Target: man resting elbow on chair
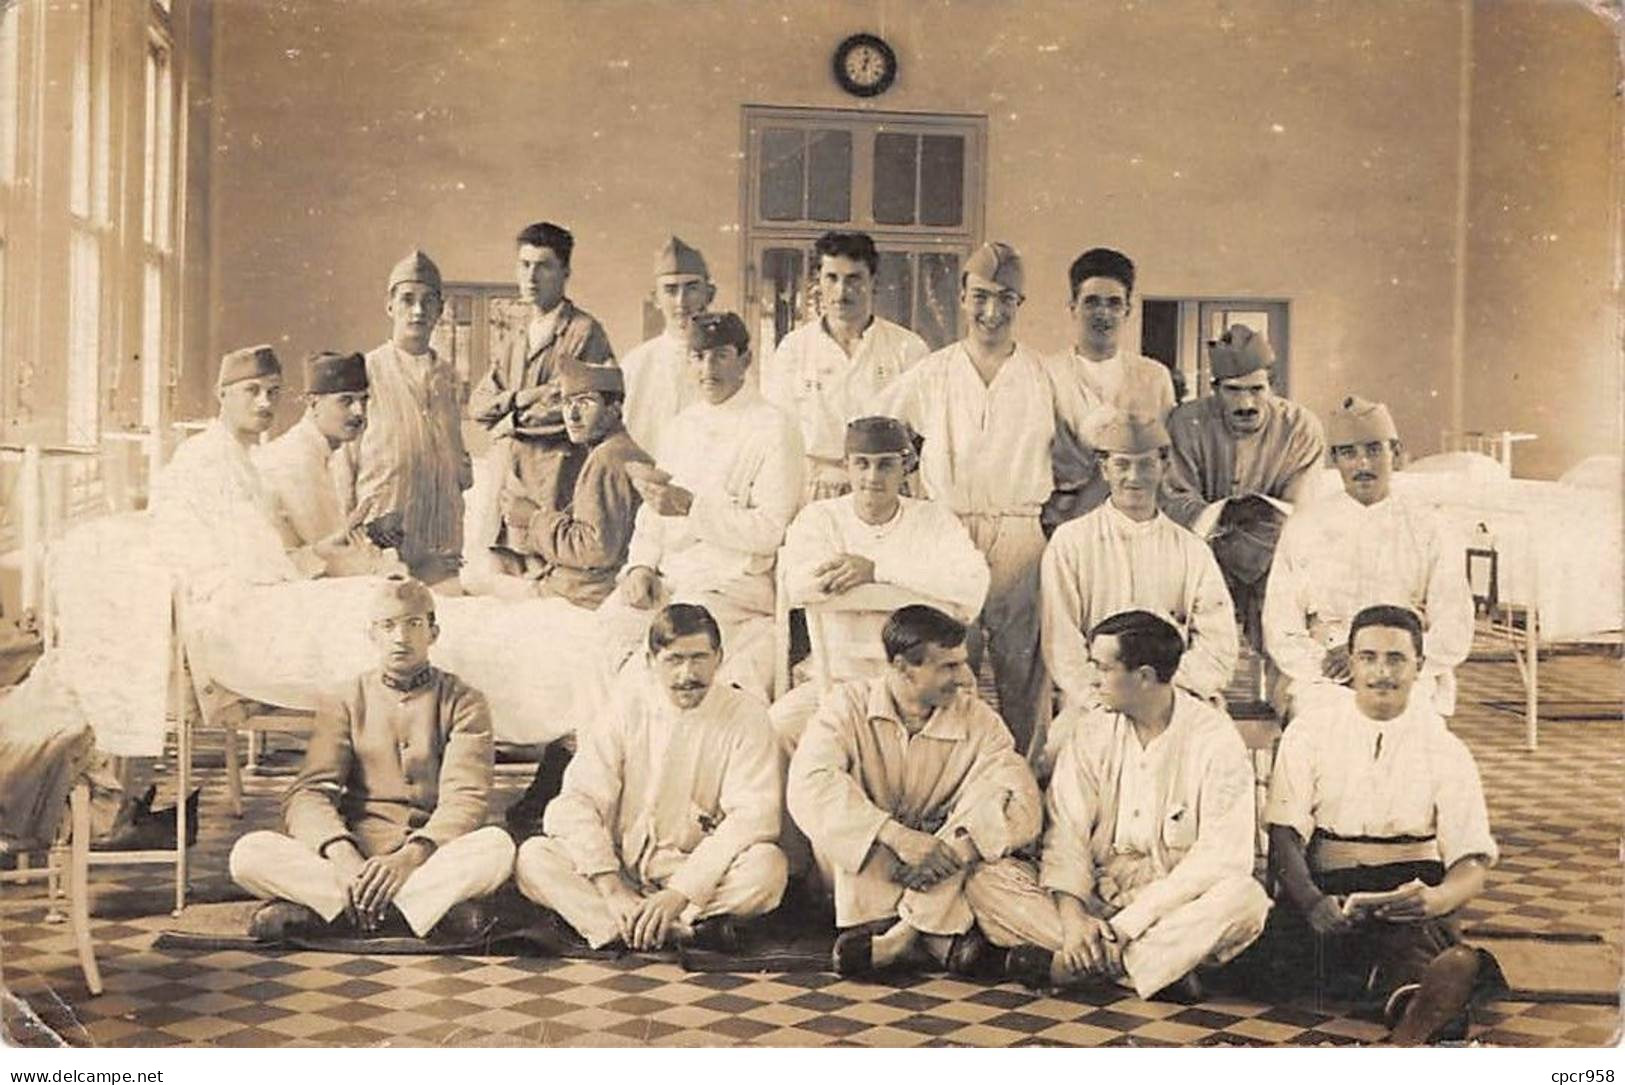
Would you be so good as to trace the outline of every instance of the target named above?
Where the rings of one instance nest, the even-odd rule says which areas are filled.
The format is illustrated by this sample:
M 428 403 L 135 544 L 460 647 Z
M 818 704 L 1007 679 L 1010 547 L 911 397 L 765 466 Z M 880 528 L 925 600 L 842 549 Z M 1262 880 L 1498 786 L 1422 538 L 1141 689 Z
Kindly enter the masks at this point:
M 499 889 L 513 868 L 514 845 L 502 829 L 484 825 L 494 763 L 490 717 L 483 695 L 427 662 L 437 632 L 432 595 L 419 581 L 393 576 L 382 583 L 370 616 L 369 636 L 378 653 L 379 667 L 362 675 L 321 705 L 303 769 L 282 802 L 286 833 L 255 831 L 238 840 L 228 861 L 234 881 L 268 902 L 251 919 L 250 934 L 266 942 L 366 935 L 415 936 L 454 946 L 476 945 L 494 929 L 495 915 L 476 900 Z

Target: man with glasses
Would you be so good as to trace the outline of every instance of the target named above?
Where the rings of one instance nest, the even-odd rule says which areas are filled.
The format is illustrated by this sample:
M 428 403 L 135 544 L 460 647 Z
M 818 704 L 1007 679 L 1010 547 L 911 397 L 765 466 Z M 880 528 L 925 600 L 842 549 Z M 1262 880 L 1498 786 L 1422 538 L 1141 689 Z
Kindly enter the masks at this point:
M 1038 514 L 1053 490 L 1052 442 L 1060 426 L 1083 430 L 1082 400 L 1057 387 L 1049 369 L 1035 353 L 1015 340 L 1015 321 L 1025 295 L 1021 256 L 1006 242 L 990 242 L 971 255 L 962 271 L 960 300 L 969 328 L 966 337 L 924 359 L 895 384 L 884 413 L 908 423 L 922 436 L 921 477 L 927 498 L 945 502 L 959 516 L 988 562 L 992 583 L 979 620 L 988 641 L 1001 715 L 1024 751 L 1049 711 L 1049 682 L 1039 650 L 1039 561 L 1045 545 Z
M 1462 557 L 1463 543 L 1436 512 L 1392 493 L 1392 474 L 1403 462 L 1404 450 L 1387 406 L 1350 395 L 1327 419 L 1332 461 L 1343 479 L 1344 491 L 1307 504 L 1287 522 L 1278 544 L 1264 603 L 1263 630 L 1269 655 L 1288 681 L 1278 690 L 1279 707 L 1298 710 L 1311 691 L 1349 683 L 1351 672 L 1347 643 L 1349 623 L 1362 608 L 1380 603 L 1407 607 L 1423 617 L 1425 650 L 1415 694 L 1447 717 L 1455 708 L 1454 668 L 1465 660 L 1471 647 L 1474 609 Z
M 1124 351 L 1120 338 L 1133 308 L 1132 296 L 1136 275 L 1135 265 L 1127 256 L 1111 248 L 1093 248 L 1080 255 L 1069 268 L 1070 304 L 1076 335 L 1071 349 L 1050 359 L 1059 380 L 1075 386 L 1089 411 L 1116 407 L 1165 421 L 1177 401 L 1169 368 L 1155 359 Z M 1045 506 L 1044 523 L 1047 532 L 1101 504 L 1108 490 L 1090 450 L 1077 434 L 1061 433 L 1055 448 L 1056 492 Z
M 1276 357 L 1266 338 L 1243 325 L 1234 325 L 1209 345 L 1213 394 L 1175 408 L 1168 418 L 1172 455 L 1164 492 L 1164 508 L 1171 517 L 1210 542 L 1235 603 L 1243 635 L 1254 648 L 1262 648 L 1261 611 L 1266 580 L 1282 525 L 1306 490 L 1324 455 L 1325 443 L 1320 422 L 1308 409 L 1273 393 L 1270 369 Z

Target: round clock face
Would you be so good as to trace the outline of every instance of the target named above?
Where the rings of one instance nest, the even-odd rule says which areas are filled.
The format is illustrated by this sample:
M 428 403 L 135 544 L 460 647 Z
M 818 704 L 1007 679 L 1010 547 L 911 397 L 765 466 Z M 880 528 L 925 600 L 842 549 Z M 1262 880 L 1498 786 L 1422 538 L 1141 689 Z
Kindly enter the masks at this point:
M 842 88 L 855 95 L 867 97 L 881 93 L 891 85 L 897 75 L 897 61 L 895 53 L 885 41 L 871 34 L 856 34 L 843 41 L 836 51 L 834 58 L 834 73 Z

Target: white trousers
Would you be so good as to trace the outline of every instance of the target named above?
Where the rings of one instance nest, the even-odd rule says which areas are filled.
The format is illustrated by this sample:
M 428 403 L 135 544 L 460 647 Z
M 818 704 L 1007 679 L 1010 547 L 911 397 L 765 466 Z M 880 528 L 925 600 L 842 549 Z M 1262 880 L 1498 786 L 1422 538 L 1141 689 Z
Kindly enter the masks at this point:
M 896 918 L 923 934 L 949 936 L 968 932 L 976 921 L 966 895 L 967 873 L 962 870 L 926 890 L 910 889 L 892 879 L 893 856 L 889 849 L 875 847 L 863 866 L 856 873 L 835 867 L 823 855 L 818 857 L 819 869 L 833 876 L 837 927 L 845 928 Z M 1009 858 L 975 865 L 971 873 L 1015 862 Z
M 1037 516 L 963 514 L 959 517 L 989 564 L 990 588 L 978 622 L 985 635 L 999 702 L 999 712 L 1015 740 L 1017 750 L 1027 755 L 1052 715 L 1049 677 L 1040 652 L 1040 562 L 1046 543 Z
M 511 839 L 502 829 L 489 825 L 438 847 L 423 865 L 409 876 L 393 901 L 415 934 L 425 937 L 454 904 L 494 893 L 512 873 L 515 849 Z M 229 870 L 234 882 L 260 899 L 284 899 L 307 906 L 331 923 L 344 909 L 344 884 L 335 865 L 302 842 L 275 831 L 254 831 L 238 839 L 229 856 Z
M 601 894 L 590 880 L 580 874 L 563 846 L 555 839 L 544 835 L 531 838 L 520 848 L 515 865 L 515 883 L 527 898 L 559 914 L 596 950 L 620 938 L 619 929 Z M 778 907 L 788 879 L 785 857 L 775 844 L 759 843 L 746 848 L 736 857 L 706 901 L 691 901 L 678 918 L 681 925 L 691 927 L 700 920 L 723 915 L 746 918 L 762 915 Z
M 1146 999 L 1202 964 L 1215 965 L 1229 961 L 1253 942 L 1263 930 L 1270 902 L 1261 885 L 1248 875 L 1223 879 L 1206 892 L 1166 914 L 1123 948 L 1124 968 L 1133 990 Z M 1031 943 L 1056 952 L 1062 947 L 1061 916 L 1048 890 L 1038 884 L 1035 867 L 1029 862 L 1008 862 L 979 868 L 970 879 L 964 892 L 978 924 L 990 942 L 1002 948 Z

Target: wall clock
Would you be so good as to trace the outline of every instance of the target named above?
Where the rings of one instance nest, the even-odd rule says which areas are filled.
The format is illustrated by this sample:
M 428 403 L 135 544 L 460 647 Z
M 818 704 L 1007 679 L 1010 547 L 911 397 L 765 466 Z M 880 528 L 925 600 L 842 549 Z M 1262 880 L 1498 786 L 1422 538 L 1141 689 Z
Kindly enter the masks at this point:
M 891 86 L 897 75 L 898 63 L 896 54 L 889 44 L 879 37 L 868 33 L 858 33 L 847 38 L 838 45 L 833 55 L 833 69 L 836 80 L 845 91 L 858 97 L 871 97 L 881 94 Z

